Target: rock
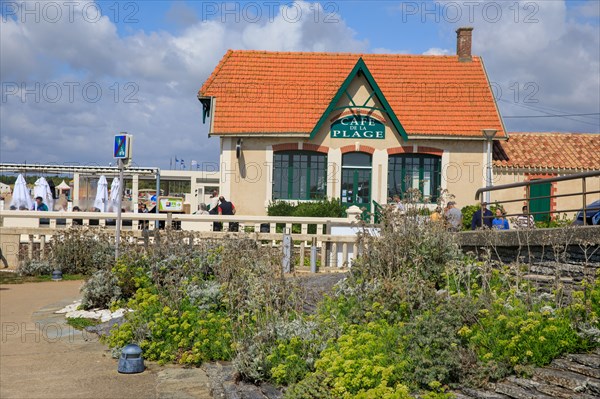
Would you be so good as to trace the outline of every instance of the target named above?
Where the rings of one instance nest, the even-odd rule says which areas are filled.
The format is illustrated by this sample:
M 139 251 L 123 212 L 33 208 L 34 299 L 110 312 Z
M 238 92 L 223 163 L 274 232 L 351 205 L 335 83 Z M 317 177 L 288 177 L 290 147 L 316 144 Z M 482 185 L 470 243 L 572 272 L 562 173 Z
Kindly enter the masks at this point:
M 572 390 L 576 392 L 592 392 L 600 394 L 600 380 L 594 378 L 581 375 L 574 372 L 554 369 L 550 368 L 538 368 L 534 370 L 534 378 L 537 380 L 541 380 L 553 385 L 558 385 Z
M 455 399 L 472 399 L 473 397 L 465 395 L 461 393 L 456 392 L 452 392 L 454 396 Z
M 272 385 L 268 383 L 262 383 L 260 386 L 261 390 L 265 396 L 269 399 L 280 399 L 283 397 L 283 393 L 278 389 Z
M 496 384 L 496 392 L 504 394 L 511 398 L 520 399 L 552 399 L 553 397 L 537 391 L 526 388 L 514 383 L 507 381 Z
M 116 325 L 121 325 L 124 321 L 124 317 L 120 317 L 111 319 L 106 322 L 98 324 L 99 325 L 84 327 L 87 332 L 98 334 L 100 336 L 105 336 L 109 334 L 111 329 Z
M 508 399 L 509 397 L 503 394 L 498 393 L 490 391 L 481 390 L 472 388 L 461 388 L 461 392 L 470 397 L 477 399 Z
M 598 379 L 600 379 L 600 364 L 597 364 L 596 367 L 591 367 L 587 365 L 574 361 L 570 361 L 566 359 L 556 359 L 552 361 L 551 366 L 555 368 L 574 372 L 580 374 Z M 585 356 L 587 355 L 579 355 L 581 356 Z M 587 356 L 589 358 L 592 356 Z M 588 360 L 593 360 L 592 358 Z
M 566 356 L 567 359 L 592 368 L 600 369 L 600 354 L 596 353 L 589 354 L 571 354 Z
M 61 309 L 54 312 L 56 314 L 65 314 L 71 312 L 76 311 L 79 306 L 81 305 L 81 301 L 74 301 L 73 304 L 68 305 Z
M 590 395 L 578 394 L 573 391 L 559 386 L 547 384 L 542 382 L 535 381 L 530 379 L 525 379 L 512 376 L 507 378 L 507 381 L 521 386 L 524 388 L 532 390 L 537 391 L 555 398 L 571 399 L 575 396 L 580 399 L 592 399 L 587 397 Z

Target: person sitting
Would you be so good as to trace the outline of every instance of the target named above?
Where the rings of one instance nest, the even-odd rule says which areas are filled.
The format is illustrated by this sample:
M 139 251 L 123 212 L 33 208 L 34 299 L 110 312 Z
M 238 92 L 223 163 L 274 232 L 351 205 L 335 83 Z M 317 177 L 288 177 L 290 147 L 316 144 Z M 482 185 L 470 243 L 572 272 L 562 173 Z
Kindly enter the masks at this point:
M 507 219 L 505 218 L 505 214 L 501 208 L 497 208 L 496 211 L 496 216 L 493 220 L 492 222 L 492 226 L 494 229 L 503 230 L 508 230 L 509 228 L 509 223 Z
M 515 223 L 516 227 L 521 229 L 534 228 L 535 226 L 534 216 L 529 214 L 528 208 L 526 205 L 522 207 L 522 214 L 518 216 Z
M 72 221 L 72 225 L 76 226 L 80 226 L 83 225 L 83 220 L 81 219 L 73 219 Z M 81 209 L 78 207 L 80 206 L 74 206 L 72 209 L 73 212 L 81 212 Z
M 89 221 L 89 225 L 92 226 L 99 226 L 100 224 L 99 219 L 90 219 Z M 93 212 L 101 212 L 100 208 L 92 207 L 90 211 Z
M 443 222 L 442 209 L 440 206 L 437 206 L 430 216 L 430 220 L 433 222 Z
M 145 213 L 145 214 L 149 213 L 149 211 L 146 204 L 142 202 L 141 201 L 138 205 L 138 213 Z M 138 225 L 138 229 L 147 230 L 149 229 L 149 220 L 140 220 Z
M 35 198 L 36 203 L 34 207 L 34 210 L 39 211 L 48 211 L 48 208 L 46 204 L 44 204 L 43 199 L 41 196 L 39 196 Z
M 491 211 L 487 207 L 487 202 L 482 202 L 478 210 L 473 214 L 471 224 L 471 229 L 474 230 L 485 227 L 491 228 L 492 226 L 493 215 Z M 482 215 L 482 210 L 483 212 L 483 218 Z
M 201 203 L 198 207 L 198 210 L 192 214 L 199 215 L 207 215 L 209 214 L 207 205 L 205 203 Z

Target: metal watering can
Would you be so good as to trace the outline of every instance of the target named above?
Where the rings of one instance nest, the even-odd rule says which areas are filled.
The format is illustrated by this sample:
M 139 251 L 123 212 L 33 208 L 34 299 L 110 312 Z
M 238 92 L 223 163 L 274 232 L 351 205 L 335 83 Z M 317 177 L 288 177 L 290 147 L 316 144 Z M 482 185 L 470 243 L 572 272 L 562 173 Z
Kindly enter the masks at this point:
M 118 372 L 127 374 L 140 373 L 145 370 L 144 361 L 142 355 L 142 349 L 138 345 L 134 344 L 127 344 L 122 350 L 118 366 Z

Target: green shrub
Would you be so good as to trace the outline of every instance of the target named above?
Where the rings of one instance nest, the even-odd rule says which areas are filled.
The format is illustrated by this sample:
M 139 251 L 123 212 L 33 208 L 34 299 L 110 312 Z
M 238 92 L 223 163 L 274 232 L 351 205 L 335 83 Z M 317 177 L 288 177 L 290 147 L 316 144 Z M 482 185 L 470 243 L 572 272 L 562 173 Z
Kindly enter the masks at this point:
M 285 201 L 277 201 L 273 202 L 270 202 L 267 208 L 267 216 L 291 216 L 296 208 L 296 206 L 289 202 Z
M 61 232 L 53 237 L 51 248 L 51 262 L 54 268 L 60 270 L 64 273 L 90 275 L 96 271 L 101 269 L 106 270 L 110 269 L 114 263 L 114 245 L 112 244 L 110 235 L 105 231 L 101 229 L 97 229 L 74 227 Z
M 432 311 L 427 311 L 409 323 L 405 324 L 402 329 L 402 333 L 405 350 L 404 354 L 409 360 L 406 371 L 405 382 L 423 389 L 430 388 L 430 384 L 441 383 L 446 384 L 458 382 L 461 371 L 460 349 L 461 339 L 457 333 L 463 322 L 457 302 L 450 305 L 444 305 Z
M 99 270 L 93 274 L 85 283 L 81 289 L 82 295 L 82 305 L 84 309 L 99 308 L 108 308 L 111 303 L 119 299 L 121 294 L 121 290 L 118 285 L 118 280 L 116 276 L 109 271 L 105 270 Z
M 33 276 L 50 275 L 54 270 L 51 264 L 46 260 L 31 259 L 33 260 L 26 260 L 20 263 L 17 269 L 17 274 L 20 276 Z
M 331 217 L 336 218 L 345 216 L 345 208 L 338 199 L 333 198 L 329 199 L 316 201 L 300 202 L 294 205 L 286 201 L 276 201 L 270 203 L 267 209 L 268 216 L 283 216 L 306 217 Z
M 276 342 L 273 350 L 266 358 L 271 366 L 269 372 L 271 380 L 278 384 L 287 385 L 294 383 L 302 379 L 308 372 L 307 362 L 304 359 L 304 347 L 302 339 L 298 337 L 294 337 L 287 341 L 282 341 Z
M 94 326 L 100 323 L 100 321 L 95 319 L 91 319 L 80 317 L 76 317 L 78 318 L 67 318 L 67 325 L 71 326 L 76 329 L 79 330 L 83 330 L 87 327 L 92 326 Z
M 359 288 L 361 284 L 378 281 L 383 293 L 381 301 L 388 310 L 400 309 L 408 307 L 409 311 L 421 308 L 433 300 L 436 290 L 447 285 L 443 275 L 449 265 L 459 260 L 462 256 L 454 235 L 448 233 L 441 224 L 425 220 L 417 214 L 417 209 L 410 208 L 406 215 L 401 215 L 389 207 L 383 209 L 381 216 L 382 220 L 379 237 L 372 235 L 367 231 L 359 235 L 359 247 L 364 249 L 361 255 L 354 263 L 351 273 Z
M 133 298 L 129 300 L 128 306 L 134 311 L 126 314 L 126 322 L 112 330 L 107 340 L 108 345 L 113 348 L 121 348 L 127 344 L 136 341 L 144 351 L 145 359 L 157 361 L 162 364 L 170 362 L 199 365 L 206 361 L 223 360 L 230 360 L 232 352 L 232 344 L 231 323 L 225 314 L 221 312 L 202 310 L 185 300 L 172 308 L 161 303 L 160 297 L 147 288 L 138 290 Z
M 469 338 L 470 342 L 474 346 L 482 361 L 490 361 L 503 362 L 511 366 L 531 364 L 542 366 L 547 364 L 556 357 L 564 353 L 585 349 L 587 345 L 578 335 L 571 322 L 565 310 L 555 310 L 548 304 L 544 306 L 537 304 L 534 309 L 530 309 L 526 303 L 515 297 L 501 297 L 493 303 L 490 309 L 484 308 L 480 310 L 478 322 L 470 327 L 464 326 L 459 333 L 464 337 Z
M 312 373 L 298 383 L 290 387 L 284 394 L 284 399 L 336 399 L 336 397 L 332 394 L 331 389 L 326 383 L 325 379 L 330 380 L 330 379 L 326 374 L 320 373 Z
M 335 398 L 353 398 L 360 394 L 364 395 L 371 390 L 376 390 L 381 393 L 388 390 L 388 388 L 397 389 L 401 381 L 402 375 L 407 366 L 407 359 L 402 357 L 398 329 L 384 321 L 380 321 L 361 325 L 350 326 L 347 333 L 342 335 L 331 345 L 322 352 L 320 359 L 315 362 L 316 372 L 326 374 L 325 383 L 331 387 Z
M 473 214 L 478 210 L 480 209 L 480 205 L 476 204 L 474 205 L 468 205 L 461 208 L 461 211 L 463 219 L 462 220 L 463 230 L 471 230 L 471 226 Z
M 557 228 L 571 226 L 574 220 L 570 218 L 565 214 L 561 215 L 548 215 L 547 219 L 545 220 L 535 222 L 535 227 L 540 228 Z
M 118 284 L 121 289 L 123 298 L 128 299 L 134 296 L 136 292 L 139 288 L 149 288 L 152 284 L 150 269 L 151 258 L 147 255 L 143 253 L 126 253 L 118 259 L 112 269 L 112 271 L 118 280 Z

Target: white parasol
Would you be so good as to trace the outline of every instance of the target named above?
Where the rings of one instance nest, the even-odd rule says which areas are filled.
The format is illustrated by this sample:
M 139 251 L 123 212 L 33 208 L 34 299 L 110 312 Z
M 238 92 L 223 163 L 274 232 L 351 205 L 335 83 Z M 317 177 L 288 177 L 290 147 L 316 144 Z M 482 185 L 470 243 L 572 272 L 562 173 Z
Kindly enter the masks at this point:
M 116 212 L 117 212 L 118 208 L 118 198 L 120 186 L 120 182 L 118 177 L 114 177 L 112 183 L 111 183 L 109 207 L 109 211 Z
M 30 193 L 25 180 L 21 174 L 19 174 L 15 183 L 14 187 L 11 201 L 10 206 L 18 209 L 24 206 L 27 210 L 31 210 L 33 207 L 33 202 L 31 198 Z
M 35 183 L 34 190 L 34 198 L 41 197 L 48 208 L 49 212 L 53 210 L 54 201 L 53 197 L 52 192 L 48 183 L 44 177 L 40 177 Z M 37 208 L 37 204 L 35 202 L 33 206 Z
M 108 184 L 106 179 L 104 175 L 101 175 L 97 187 L 97 191 L 94 203 L 94 207 L 100 209 L 101 212 L 106 212 L 107 210 L 109 197 L 108 199 Z
M 71 189 L 69 185 L 64 180 L 55 188 L 58 189 L 61 193 L 64 191 L 70 191 Z

